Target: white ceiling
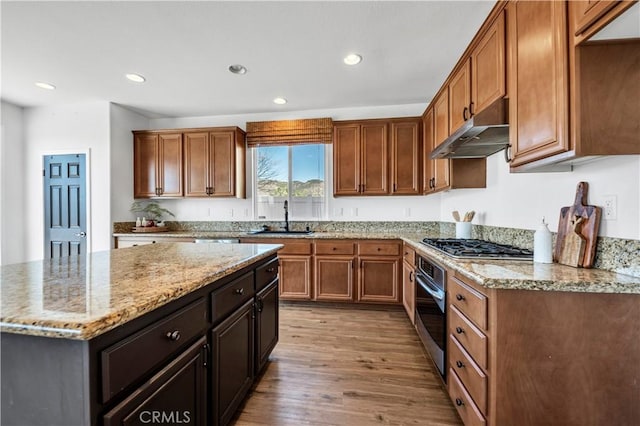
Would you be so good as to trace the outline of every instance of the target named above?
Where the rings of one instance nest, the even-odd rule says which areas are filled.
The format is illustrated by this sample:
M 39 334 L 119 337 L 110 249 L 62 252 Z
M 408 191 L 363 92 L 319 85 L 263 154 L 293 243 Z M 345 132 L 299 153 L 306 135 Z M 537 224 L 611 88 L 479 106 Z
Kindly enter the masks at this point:
M 24 107 L 94 101 L 110 101 L 140 111 L 151 117 L 177 117 L 423 103 L 430 101 L 494 5 L 495 1 L 417 1 L 247 2 L 243 1 L 47 2 L 14 2 L 1 0 L 1 95 L 3 100 Z M 359 66 L 347 67 L 341 60 L 349 52 L 358 52 L 365 58 Z M 249 68 L 246 75 L 233 75 L 226 69 L 237 62 Z M 144 84 L 131 83 L 123 75 L 132 71 L 148 78 Z M 36 80 L 48 82 L 58 87 L 54 92 L 35 87 Z M 271 100 L 279 95 L 290 101 L 284 106 L 274 105 Z

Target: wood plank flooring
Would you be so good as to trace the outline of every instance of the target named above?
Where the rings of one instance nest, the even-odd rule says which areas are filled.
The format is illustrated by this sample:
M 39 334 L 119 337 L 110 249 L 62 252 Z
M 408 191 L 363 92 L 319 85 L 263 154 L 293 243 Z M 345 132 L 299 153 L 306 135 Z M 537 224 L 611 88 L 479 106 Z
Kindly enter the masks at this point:
M 455 425 L 462 424 L 431 361 L 423 352 L 420 341 L 407 316 L 401 307 L 376 307 L 364 309 L 344 306 L 282 303 L 280 307 L 280 340 L 271 356 L 268 366 L 232 422 L 237 426 L 252 425 Z

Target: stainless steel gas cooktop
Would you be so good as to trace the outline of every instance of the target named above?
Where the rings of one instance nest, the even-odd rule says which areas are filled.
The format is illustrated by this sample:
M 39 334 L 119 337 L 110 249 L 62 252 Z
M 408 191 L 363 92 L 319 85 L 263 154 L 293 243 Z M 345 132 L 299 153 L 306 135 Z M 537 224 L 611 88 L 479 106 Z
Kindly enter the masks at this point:
M 533 260 L 533 251 L 508 245 L 501 244 L 475 239 L 443 239 L 425 238 L 422 243 L 454 258 L 461 259 L 486 259 Z

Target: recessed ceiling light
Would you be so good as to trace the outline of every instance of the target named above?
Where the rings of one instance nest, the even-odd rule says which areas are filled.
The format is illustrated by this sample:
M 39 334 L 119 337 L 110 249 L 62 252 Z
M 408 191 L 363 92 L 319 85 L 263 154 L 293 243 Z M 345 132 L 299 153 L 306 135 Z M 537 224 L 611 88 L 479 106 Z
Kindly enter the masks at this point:
M 45 82 L 36 82 L 35 85 L 40 88 L 50 90 L 54 90 L 57 88 L 53 85 Z
M 362 60 L 362 56 L 358 54 L 353 53 L 346 56 L 343 60 L 345 64 L 350 65 L 355 65 L 361 62 Z
M 133 73 L 128 73 L 130 74 L 126 74 L 126 78 L 134 82 L 141 83 L 146 81 L 145 77 L 144 77 L 141 75 Z
M 274 99 L 273 98 L 273 103 L 280 105 L 286 104 L 287 102 L 288 101 L 284 98 L 282 97 L 278 97 Z
M 228 66 L 230 67 L 227 69 L 232 73 L 241 75 L 246 73 L 247 72 L 247 68 L 240 64 L 236 64 Z

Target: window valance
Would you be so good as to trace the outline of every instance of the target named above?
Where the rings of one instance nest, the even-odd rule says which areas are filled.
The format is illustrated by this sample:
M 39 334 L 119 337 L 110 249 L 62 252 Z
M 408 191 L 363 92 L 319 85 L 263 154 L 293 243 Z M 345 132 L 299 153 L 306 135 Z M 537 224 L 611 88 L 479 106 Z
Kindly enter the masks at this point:
M 316 118 L 312 119 L 284 120 L 277 121 L 246 122 L 246 139 L 248 147 L 262 145 L 284 145 L 318 143 L 332 143 L 333 125 L 331 118 Z

